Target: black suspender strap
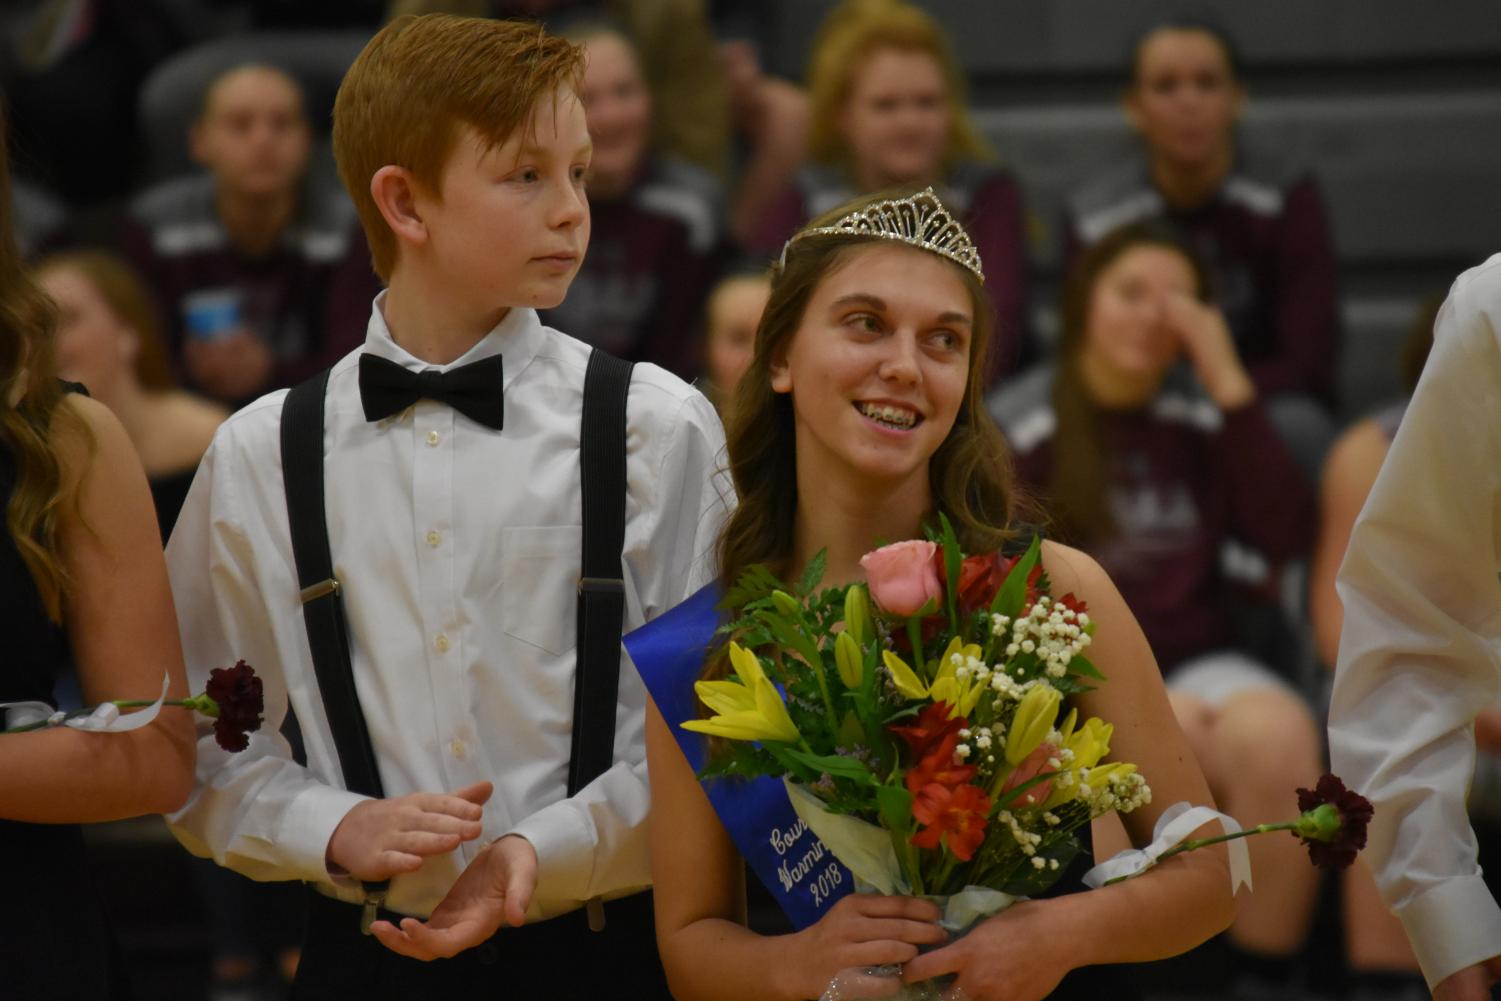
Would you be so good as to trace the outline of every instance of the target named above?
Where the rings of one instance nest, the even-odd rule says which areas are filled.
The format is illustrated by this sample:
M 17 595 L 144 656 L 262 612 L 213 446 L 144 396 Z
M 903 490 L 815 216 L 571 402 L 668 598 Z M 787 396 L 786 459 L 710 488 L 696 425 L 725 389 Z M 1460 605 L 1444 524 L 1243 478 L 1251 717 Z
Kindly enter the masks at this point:
M 573 795 L 613 765 L 622 631 L 625 599 L 622 566 L 625 523 L 626 475 L 626 401 L 633 365 L 597 349 L 591 353 L 586 373 L 581 429 L 582 571 L 578 588 L 576 670 L 572 746 L 568 775 L 568 795 Z M 603 927 L 603 908 L 597 899 L 588 903 L 589 926 L 597 931 Z
M 333 571 L 326 516 L 324 480 L 324 407 L 329 371 L 325 371 L 293 388 L 284 401 L 280 429 L 281 456 L 291 539 L 303 612 L 317 682 L 347 790 L 381 799 L 384 792 L 368 730 L 357 697 L 340 584 Z M 366 902 L 362 928 L 368 932 L 369 925 L 384 898 L 388 882 L 365 884 Z

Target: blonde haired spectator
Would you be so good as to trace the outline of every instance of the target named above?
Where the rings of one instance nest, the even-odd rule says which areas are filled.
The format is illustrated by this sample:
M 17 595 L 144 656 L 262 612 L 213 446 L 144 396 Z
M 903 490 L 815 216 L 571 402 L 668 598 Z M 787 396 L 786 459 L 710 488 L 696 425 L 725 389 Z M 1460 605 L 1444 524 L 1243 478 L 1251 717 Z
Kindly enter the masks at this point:
M 755 251 L 774 257 L 802 223 L 858 195 L 894 188 L 933 186 L 969 231 L 984 264 L 988 297 L 996 313 L 996 335 L 984 363 L 987 385 L 1018 369 L 1030 356 L 1025 323 L 1025 226 L 1020 190 L 1013 176 L 998 163 L 974 125 L 967 108 L 963 73 L 939 24 L 918 6 L 898 0 L 847 0 L 829 14 L 816 39 L 809 69 L 810 99 L 809 164 L 766 212 L 750 241 Z

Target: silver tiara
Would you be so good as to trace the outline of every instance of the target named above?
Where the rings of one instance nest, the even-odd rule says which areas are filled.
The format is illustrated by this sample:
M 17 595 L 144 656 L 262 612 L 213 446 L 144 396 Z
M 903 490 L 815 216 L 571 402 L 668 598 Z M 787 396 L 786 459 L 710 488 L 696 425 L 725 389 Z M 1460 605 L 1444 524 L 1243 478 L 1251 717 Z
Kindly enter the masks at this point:
M 984 278 L 980 257 L 967 232 L 945 207 L 930 186 L 908 197 L 878 201 L 845 215 L 831 225 L 800 230 L 789 239 L 782 249 L 780 265 L 785 268 L 787 248 L 803 238 L 822 235 L 845 236 L 863 236 L 902 242 L 949 258 L 972 272 L 983 284 Z

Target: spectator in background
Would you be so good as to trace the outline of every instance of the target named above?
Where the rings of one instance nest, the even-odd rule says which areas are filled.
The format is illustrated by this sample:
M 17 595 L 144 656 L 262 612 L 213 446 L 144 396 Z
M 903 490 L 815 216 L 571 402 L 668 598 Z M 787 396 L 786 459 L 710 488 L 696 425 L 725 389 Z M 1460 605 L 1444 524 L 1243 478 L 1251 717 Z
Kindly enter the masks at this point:
M 653 101 L 630 41 L 618 31 L 598 26 L 581 28 L 565 36 L 585 46 L 587 65 L 579 92 L 594 149 L 586 183 L 590 203 L 592 231 L 584 260 L 565 299 L 558 306 L 539 312 L 543 322 L 626 359 L 653 362 L 691 380 L 699 367 L 700 324 L 704 302 L 719 267 L 723 243 L 721 190 L 714 177 L 696 166 L 651 150 Z
M 169 352 L 189 386 L 227 404 L 238 405 L 272 389 L 292 385 L 322 369 L 361 343 L 369 316 L 369 301 L 379 288 L 352 205 L 342 193 L 315 191 L 306 182 L 311 140 L 298 84 L 282 71 L 266 66 L 237 66 L 210 84 L 191 136 L 192 153 L 207 173 L 166 182 L 146 191 L 132 205 L 124 238 L 127 253 L 159 300 Z
M 1274 154 L 1239 142 L 1234 131 L 1246 97 L 1236 47 L 1222 30 L 1206 21 L 1181 18 L 1150 29 L 1138 41 L 1124 102 L 1126 115 L 1143 142 L 1140 153 L 1104 172 L 1068 197 L 1063 225 L 1066 267 L 1088 246 L 1119 226 L 1145 219 L 1166 219 L 1211 268 L 1216 299 L 1230 326 L 1234 342 L 1276 428 L 1310 479 L 1315 479 L 1335 428 L 1328 412 L 1334 400 L 1340 325 L 1333 246 L 1323 200 L 1311 172 Z
M 1268 668 L 1235 648 L 1229 616 L 1229 588 L 1219 569 L 1222 547 L 1232 536 L 1284 561 L 1304 553 L 1311 542 L 1314 497 L 1271 425 L 1254 383 L 1236 354 L 1225 319 L 1208 300 L 1209 279 L 1202 265 L 1173 231 L 1159 223 L 1132 226 L 1100 239 L 1077 263 L 1066 288 L 1059 359 L 992 395 L 988 406 L 1016 452 L 1018 475 L 1054 515 L 1054 537 L 1089 553 L 1105 568 L 1141 624 L 1165 676 L 1174 709 L 1222 808 L 1247 825 L 1275 820 L 1287 812 L 1290 783 L 1321 772 L 1321 743 L 1311 712 L 1295 691 Z M 1261 838 L 1251 842 L 1256 891 L 1242 898 L 1230 935 L 1240 966 L 1232 996 L 1269 999 L 1295 997 L 1296 961 L 1311 922 L 1317 879 L 1295 840 Z M 1170 378 L 1182 358 L 1193 368 L 1200 385 L 1179 386 Z
M 1433 344 L 1433 327 L 1442 298 L 1426 303 L 1400 354 L 1404 394 L 1342 432 L 1329 451 L 1321 484 L 1320 532 L 1310 572 L 1309 604 L 1317 655 L 1331 673 L 1336 665 L 1345 614 L 1334 583 L 1356 522 L 1386 457 Z M 1361 857 L 1342 882 L 1343 914 L 1348 961 L 1361 1001 L 1391 996 L 1400 986 L 1412 998 L 1426 998 L 1417 960 L 1401 924 L 1382 901 L 1367 862 Z M 1471 816 L 1501 825 L 1501 703 L 1480 711 L 1475 723 L 1476 769 L 1469 796 Z
M 703 0 L 389 0 L 388 19 L 407 14 L 445 13 L 471 17 L 520 18 L 542 21 L 552 35 L 606 18 L 620 26 L 639 54 L 640 70 L 656 103 L 652 135 L 652 147 L 723 177 L 727 170 L 730 132 L 727 83 L 718 59 Z
M 747 245 L 752 241 L 763 217 L 792 182 L 806 159 L 810 117 L 808 96 L 801 88 L 787 81 L 764 73 L 756 46 L 750 39 L 736 38 L 720 42 L 720 57 L 728 83 L 736 178 L 729 211 L 729 231 L 738 244 Z
M 705 359 L 706 393 L 722 414 L 727 403 L 733 398 L 741 377 L 749 366 L 754 353 L 755 336 L 770 294 L 770 277 L 763 272 L 733 275 L 721 280 L 711 293 L 708 303 Z
M 57 305 L 56 355 L 61 377 L 81 383 L 119 419 L 141 459 L 152 494 L 163 543 L 167 539 L 200 460 L 227 412 L 220 406 L 175 388 L 163 350 L 156 312 L 147 292 L 126 264 L 113 256 L 96 251 L 77 251 L 45 258 L 36 265 L 36 281 Z
M 985 267 L 987 292 L 996 311 L 997 329 L 985 366 L 987 385 L 1014 372 L 1030 359 L 1025 322 L 1025 229 L 1020 190 L 1012 175 L 995 162 L 967 112 L 964 79 L 940 25 L 919 7 L 897 0 L 845 0 L 827 18 L 816 40 L 810 66 L 811 118 L 809 148 L 812 161 L 765 215 L 752 241 L 752 248 L 773 258 L 802 223 L 856 196 L 888 188 L 933 186 L 971 235 Z

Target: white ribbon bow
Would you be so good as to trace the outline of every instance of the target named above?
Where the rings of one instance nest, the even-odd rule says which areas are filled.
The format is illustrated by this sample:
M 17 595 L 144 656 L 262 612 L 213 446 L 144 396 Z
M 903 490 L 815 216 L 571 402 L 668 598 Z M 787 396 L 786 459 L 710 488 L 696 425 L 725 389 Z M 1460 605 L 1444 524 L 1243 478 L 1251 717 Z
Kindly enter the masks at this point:
M 1084 875 L 1083 882 L 1091 888 L 1097 888 L 1114 879 L 1138 875 L 1156 863 L 1162 854 L 1186 840 L 1193 831 L 1212 820 L 1218 820 L 1227 834 L 1239 833 L 1243 828 L 1234 818 L 1206 806 L 1191 807 L 1188 802 L 1179 802 L 1167 808 L 1160 816 L 1154 828 L 1152 841 L 1146 848 L 1126 850 L 1095 866 Z M 1244 840 L 1234 840 L 1225 843 L 1229 852 L 1232 897 L 1242 885 L 1250 889 L 1252 885 L 1250 861 Z
M 96 707 L 87 715 L 69 718 L 66 713 L 44 702 L 28 701 L 0 703 L 0 711 L 3 711 L 6 727 L 17 727 L 44 721 L 48 727 L 63 726 L 86 731 L 115 733 L 126 732 L 149 725 L 159 714 L 170 684 L 170 675 L 164 675 L 161 695 L 152 705 L 137 712 L 122 716 L 119 708 L 110 701 Z

